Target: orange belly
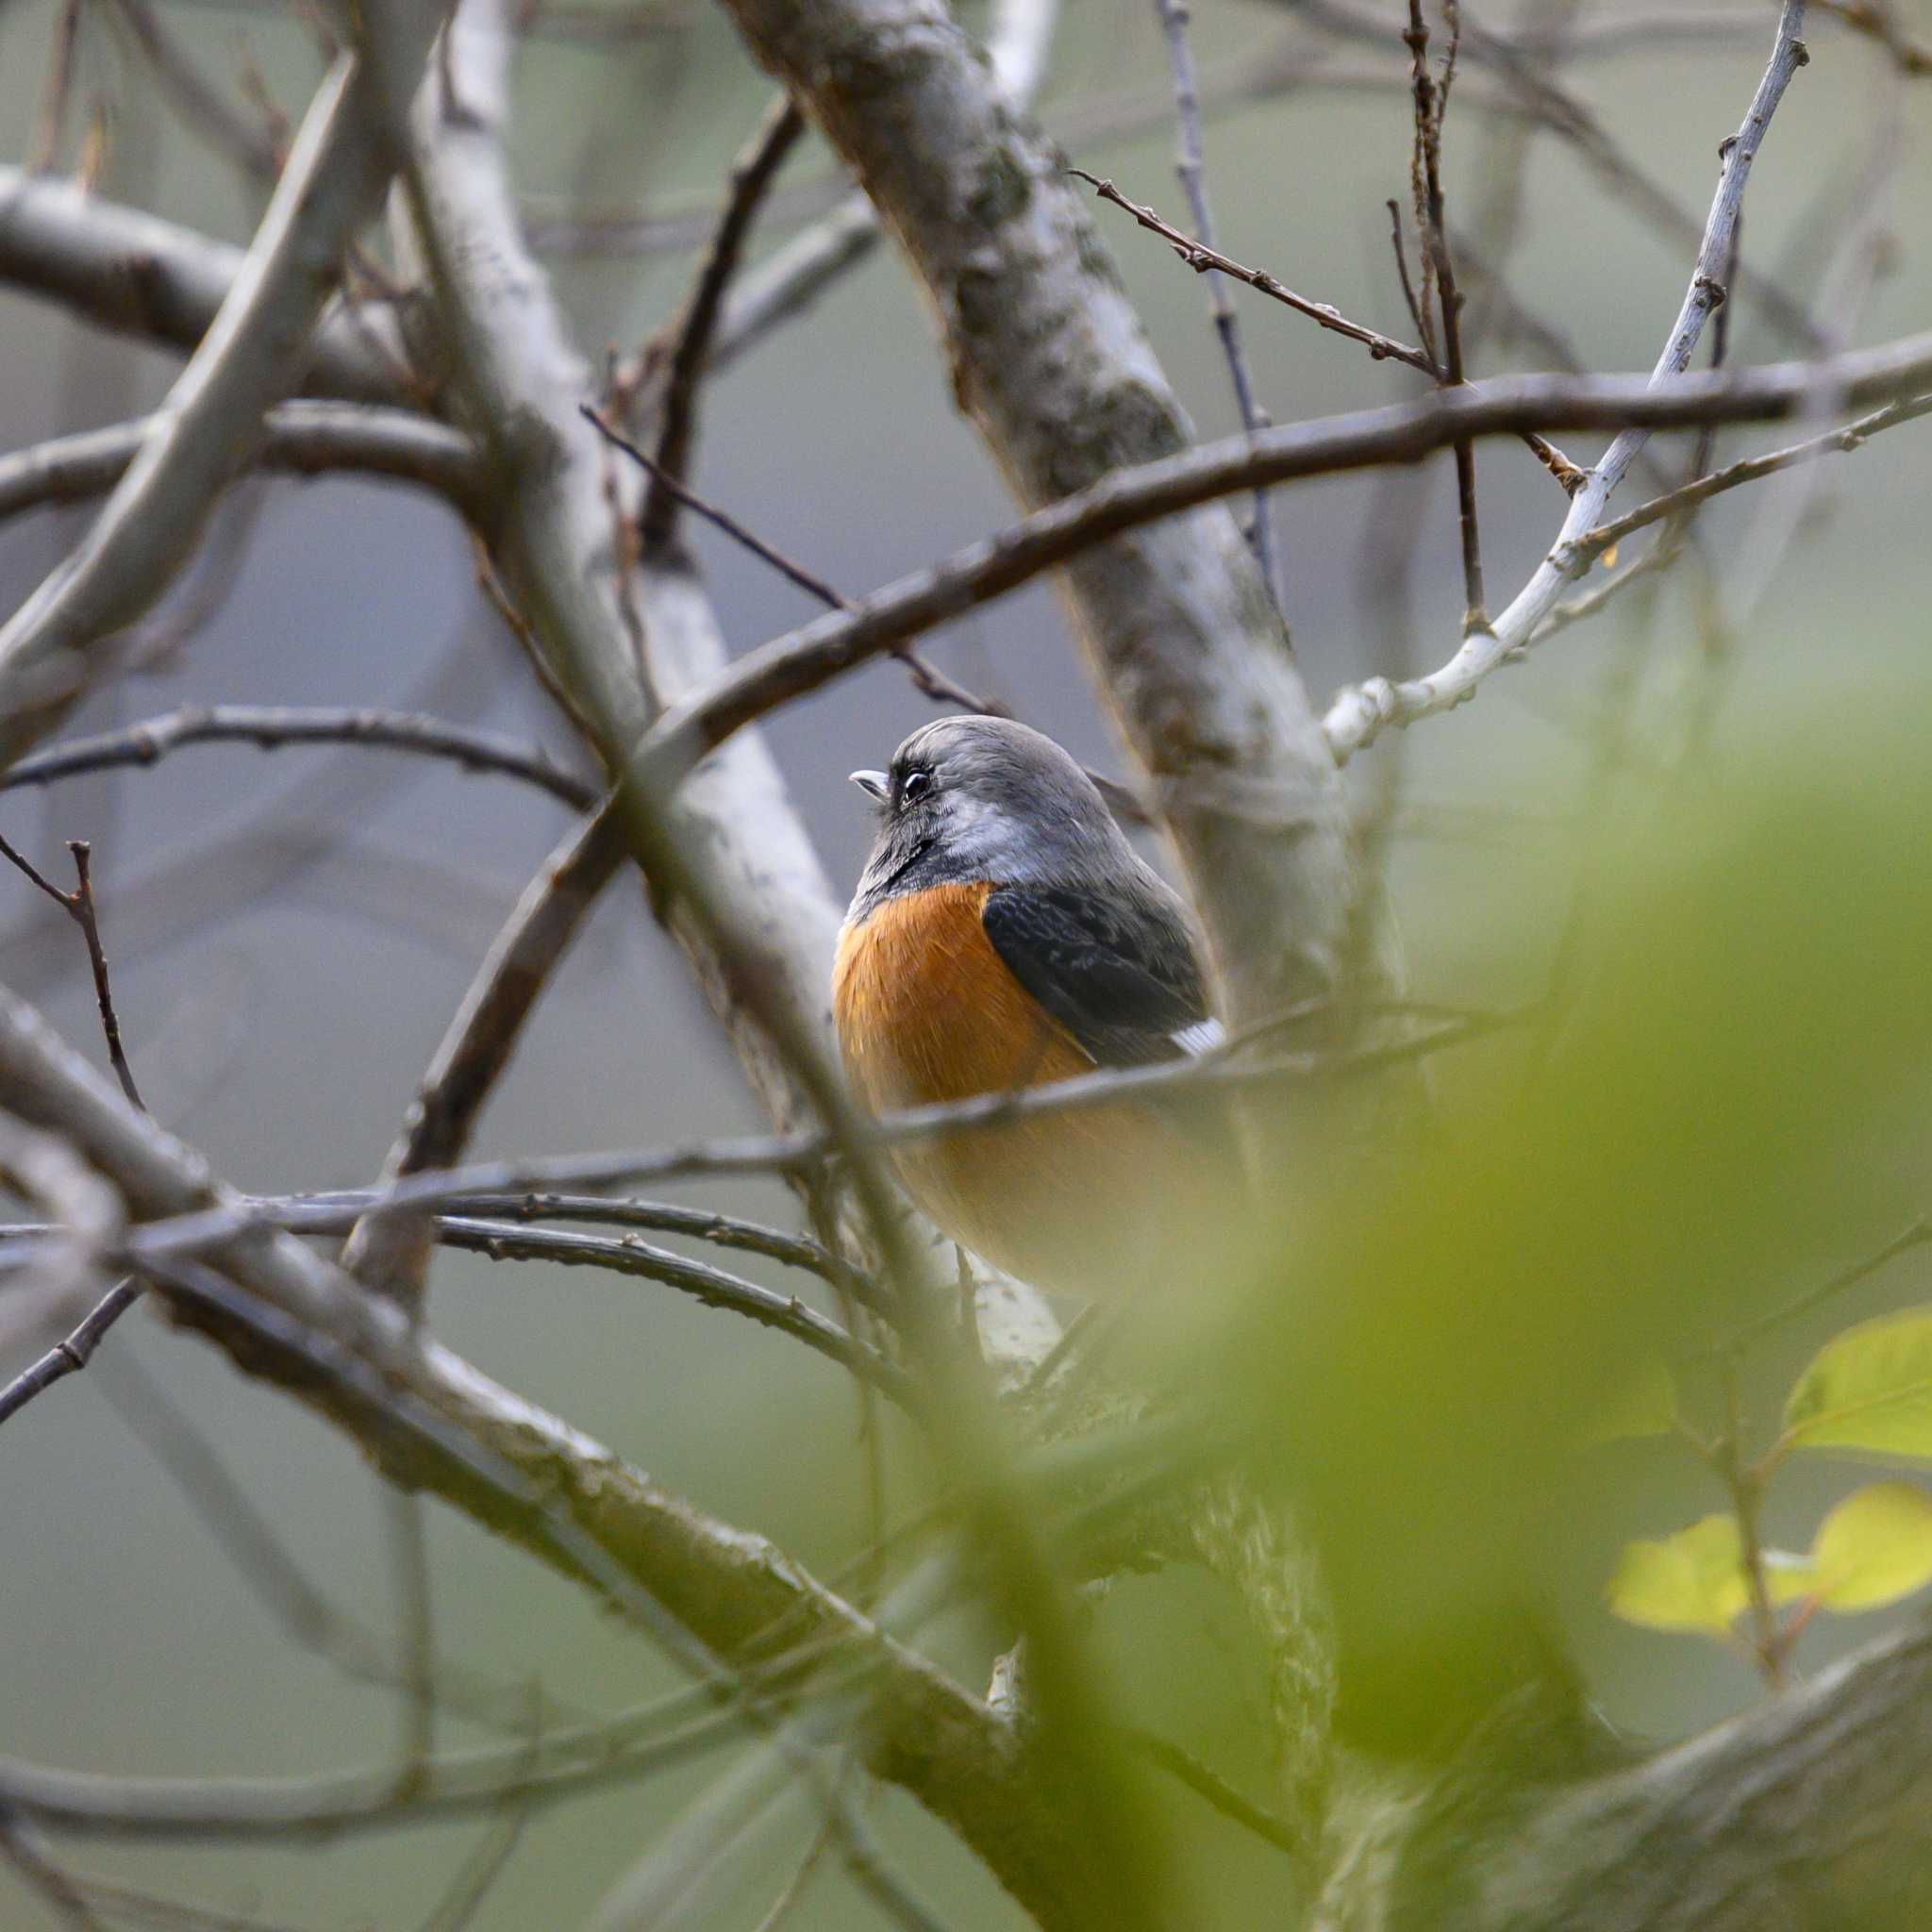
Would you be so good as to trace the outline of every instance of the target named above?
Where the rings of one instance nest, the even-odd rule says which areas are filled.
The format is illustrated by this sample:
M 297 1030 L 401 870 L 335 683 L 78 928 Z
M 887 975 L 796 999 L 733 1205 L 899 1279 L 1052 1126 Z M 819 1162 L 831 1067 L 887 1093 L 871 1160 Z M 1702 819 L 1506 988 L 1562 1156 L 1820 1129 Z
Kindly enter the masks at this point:
M 1041 1287 L 1091 1295 L 1147 1273 L 1184 1170 L 1196 1166 L 1169 1124 L 1141 1104 L 1119 1102 L 986 1127 L 961 1129 L 894 1146 L 891 1161 L 908 1193 L 945 1233 L 991 1264 Z M 1093 1070 L 1093 1061 L 1013 977 L 984 933 L 980 914 L 991 888 L 985 884 L 942 886 L 886 902 L 860 925 L 841 931 L 834 973 L 832 1007 L 848 1074 L 860 1101 L 876 1113 L 1061 1080 Z

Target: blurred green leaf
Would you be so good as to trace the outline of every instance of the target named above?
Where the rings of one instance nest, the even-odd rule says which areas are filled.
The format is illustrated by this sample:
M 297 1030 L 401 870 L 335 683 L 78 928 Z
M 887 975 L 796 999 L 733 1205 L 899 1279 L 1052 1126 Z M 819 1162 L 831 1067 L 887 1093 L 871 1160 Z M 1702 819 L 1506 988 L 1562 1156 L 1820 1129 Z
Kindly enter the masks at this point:
M 1737 1518 L 1728 1514 L 1713 1514 L 1664 1540 L 1634 1541 L 1626 1546 L 1606 1592 L 1611 1610 L 1628 1622 L 1657 1629 L 1690 1631 L 1724 1636 L 1749 1604 L 1751 1592 Z M 1767 1596 L 1774 1606 L 1817 1593 L 1817 1558 L 1767 1549 L 1761 1553 Z
M 1828 1341 L 1799 1377 L 1787 1403 L 1784 1419 L 1786 1443 L 1793 1447 L 1856 1449 L 1891 1457 L 1932 1457 L 1932 1308 L 1920 1307 L 1861 1324 Z
M 1657 1629 L 1724 1634 L 1750 1600 L 1738 1525 L 1733 1516 L 1716 1513 L 1666 1539 L 1627 1544 L 1607 1590 L 1610 1608 L 1625 1621 Z
M 1914 1592 L 1932 1581 L 1932 1496 L 1911 1483 L 1889 1482 L 1867 1486 L 1842 1501 L 1827 1514 L 1815 1539 L 1810 1564 L 1812 1579 L 1809 1591 L 1826 1607 L 1842 1614 L 1882 1607 Z

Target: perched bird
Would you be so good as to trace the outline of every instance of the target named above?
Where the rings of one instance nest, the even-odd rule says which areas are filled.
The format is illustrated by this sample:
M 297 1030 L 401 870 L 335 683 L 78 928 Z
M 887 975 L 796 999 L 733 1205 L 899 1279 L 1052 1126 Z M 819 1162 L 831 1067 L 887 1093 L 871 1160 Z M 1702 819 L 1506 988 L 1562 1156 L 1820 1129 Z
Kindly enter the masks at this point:
M 847 1074 L 861 1102 L 877 1113 L 1065 1079 L 1101 1068 L 1128 1068 L 1207 1050 L 1221 1031 L 1208 1011 L 1199 937 L 1186 904 L 1133 850 L 1088 774 L 1052 740 L 1014 721 L 961 715 L 928 724 L 902 742 L 888 771 L 850 774 L 880 808 L 879 830 L 838 941 L 832 1004 Z M 1180 1246 L 1219 1189 L 1236 1185 L 1213 1139 L 1149 1100 L 1126 1098 L 894 1144 L 891 1158 L 908 1193 L 945 1233 L 986 1261 L 1038 1287 L 1086 1295 L 1138 1290 L 1180 1264 Z

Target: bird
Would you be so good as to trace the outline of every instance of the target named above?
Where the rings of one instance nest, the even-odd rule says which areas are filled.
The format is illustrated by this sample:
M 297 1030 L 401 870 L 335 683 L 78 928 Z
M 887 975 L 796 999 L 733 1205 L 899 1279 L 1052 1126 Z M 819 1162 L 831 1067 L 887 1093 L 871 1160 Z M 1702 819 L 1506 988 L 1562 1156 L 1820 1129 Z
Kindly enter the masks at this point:
M 1015 720 L 963 714 L 930 722 L 903 741 L 887 769 L 849 774 L 878 808 L 877 831 L 838 940 L 832 984 L 833 1018 L 849 1083 L 859 1102 L 874 1114 L 1201 1055 L 1224 1037 L 1210 1008 L 1203 936 L 1187 903 L 1132 847 L 1088 773 L 1051 738 Z M 1137 1291 L 1186 1265 L 1186 1244 L 1230 1177 L 1226 1148 L 1210 1128 L 1140 1096 L 891 1142 L 889 1158 L 908 1193 L 941 1231 L 983 1261 L 1041 1290 L 1091 1299 Z

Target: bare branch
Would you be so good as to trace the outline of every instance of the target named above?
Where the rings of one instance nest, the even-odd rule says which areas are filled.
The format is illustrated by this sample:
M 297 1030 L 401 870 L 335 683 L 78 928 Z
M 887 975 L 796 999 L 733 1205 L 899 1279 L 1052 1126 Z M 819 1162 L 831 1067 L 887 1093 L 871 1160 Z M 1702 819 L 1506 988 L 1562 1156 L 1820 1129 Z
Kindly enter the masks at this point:
M 906 1785 L 975 1848 L 1015 1894 L 1051 1927 L 1089 1924 L 1074 1904 L 1090 1874 L 1057 1829 L 1058 1799 L 1032 1779 L 1030 1756 L 978 1700 L 887 1638 L 761 1539 L 714 1522 L 631 1471 L 602 1446 L 503 1389 L 411 1326 L 391 1304 L 356 1293 L 345 1276 L 288 1237 L 250 1237 L 222 1253 L 235 1289 L 190 1262 L 169 1262 L 168 1291 L 181 1313 L 235 1353 L 251 1374 L 273 1375 L 368 1447 L 392 1477 L 433 1491 L 591 1588 L 669 1646 L 738 1715 L 756 1688 L 742 1674 L 722 1675 L 719 1660 L 752 1654 L 775 1625 L 796 1643 L 826 1642 L 826 1661 L 876 1667 L 873 1705 L 862 1737 L 865 1761 L 878 1775 Z M 234 1203 L 199 1157 L 135 1110 L 57 1041 L 30 1008 L 0 989 L 0 1079 L 25 1111 L 70 1135 L 85 1156 L 121 1185 L 134 1212 L 155 1217 Z
M 220 489 L 249 460 L 266 410 L 295 386 L 306 359 L 305 343 L 336 280 L 341 251 L 375 208 L 389 177 L 389 148 L 375 90 L 352 58 L 342 59 L 319 89 L 261 227 L 222 311 L 172 390 L 169 404 L 76 555 L 51 576 L 0 629 L 0 751 L 9 762 L 57 724 L 99 673 L 100 641 L 142 613 L 190 554 Z
M 728 537 L 831 609 L 851 610 L 850 601 L 828 583 L 772 546 L 734 517 L 691 490 L 587 403 L 581 411 L 608 441 L 646 471 L 656 486 L 725 533 Z M 1007 708 L 974 694 L 950 678 L 908 643 L 893 648 L 891 655 L 904 664 L 917 688 L 926 696 L 981 715 L 1008 716 Z M 1130 824 L 1145 824 L 1153 823 L 1145 806 L 1125 785 L 1090 769 L 1088 774 L 1115 814 Z
M 866 193 L 848 196 L 825 219 L 793 239 L 738 284 L 727 303 L 717 334 L 711 365 L 721 369 L 785 323 L 795 318 L 847 272 L 867 258 L 879 239 L 878 218 Z M 995 0 L 987 49 L 997 84 L 1016 108 L 1027 108 L 1041 83 L 1059 10 L 1059 0 Z
M 1066 172 L 1091 186 L 1097 197 L 1125 210 L 1141 226 L 1166 239 L 1185 265 L 1200 274 L 1224 273 L 1316 322 L 1322 327 L 1367 346 L 1373 359 L 1392 359 L 1435 377 L 1437 365 L 1425 350 L 1381 334 L 1343 317 L 1332 305 L 1316 302 L 1292 291 L 1267 272 L 1249 268 L 1169 225 L 1151 208 L 1130 202 L 1110 180 L 1102 179 L 1078 167 L 1070 167 Z
M 282 161 L 270 130 L 242 114 L 220 88 L 210 83 L 161 23 L 149 0 L 113 0 L 116 8 L 125 19 L 164 92 L 174 102 L 180 124 L 191 135 L 226 157 L 258 182 L 274 182 Z
M 567 834 L 527 887 L 490 949 L 441 1043 L 385 1161 L 385 1179 L 452 1163 L 465 1150 L 490 1093 L 504 1073 L 541 992 L 585 919 L 626 857 L 621 823 L 608 806 Z M 415 1309 L 422 1300 L 430 1250 L 427 1231 L 420 1224 L 394 1220 L 382 1224 L 361 1222 L 350 1230 L 342 1264 L 358 1280 Z
M 918 1416 L 922 1407 L 913 1380 L 891 1360 L 797 1298 L 777 1293 L 725 1272 L 645 1242 L 633 1236 L 616 1240 L 456 1216 L 441 1216 L 433 1223 L 438 1242 L 499 1260 L 532 1260 L 598 1268 L 674 1287 L 705 1306 L 731 1312 L 788 1336 L 880 1390 L 908 1412 Z
M 1819 8 L 1855 31 L 1877 41 L 1902 73 L 1915 78 L 1932 75 L 1932 45 L 1910 40 L 1901 31 L 1891 7 L 1868 0 L 1818 0 Z
M 1199 93 L 1194 62 L 1188 36 L 1189 9 L 1186 0 L 1156 0 L 1156 8 L 1166 37 L 1173 77 L 1178 134 L 1176 170 L 1200 242 L 1210 249 L 1215 241 L 1207 188 Z M 1238 315 L 1216 270 L 1209 269 L 1204 275 L 1210 313 L 1226 361 L 1242 427 L 1250 432 L 1268 425 L 1268 418 L 1257 401 L 1241 341 Z M 1287 601 L 1267 492 L 1256 491 L 1251 536 L 1260 572 L 1286 621 Z
M 204 1252 L 262 1227 L 307 1233 L 336 1233 L 355 1214 L 388 1216 L 449 1209 L 478 1196 L 553 1191 L 696 1178 L 737 1178 L 808 1171 L 848 1145 L 846 1138 L 821 1132 L 797 1132 L 655 1148 L 541 1157 L 420 1173 L 375 1189 L 312 1195 L 235 1198 L 216 1208 L 144 1223 L 125 1234 L 118 1250 L 141 1265 Z M 1217 1088 L 1260 1088 L 1356 1079 L 1489 1036 L 1521 1021 L 1522 1013 L 1474 1013 L 1427 1029 L 1412 1038 L 1334 1052 L 1300 1054 L 1243 1064 L 1224 1056 L 1099 1072 L 1048 1084 L 893 1112 L 867 1124 L 855 1138 L 865 1147 L 886 1147 L 975 1126 L 992 1126 L 1142 1094 Z M 0 1243 L 0 1262 L 11 1262 L 33 1252 L 41 1237 L 27 1231 Z
M 303 475 L 348 470 L 424 485 L 479 519 L 484 488 L 474 445 L 465 436 L 427 418 L 397 409 L 335 402 L 291 402 L 269 410 L 254 461 L 261 467 Z M 0 458 L 0 520 L 52 505 L 107 494 L 125 473 L 153 429 L 152 417 L 58 438 Z
M 243 252 L 174 223 L 85 193 L 67 182 L 38 179 L 17 169 L 0 166 L 0 279 L 24 291 L 54 296 L 101 326 L 192 350 L 206 334 L 243 265 Z M 318 393 L 391 404 L 410 400 L 396 374 L 406 363 L 399 334 L 389 317 L 365 306 L 357 319 L 332 308 L 304 350 L 308 385 Z
M 1819 364 L 1787 363 L 1674 379 L 1511 377 L 1484 380 L 1383 408 L 1310 421 L 1225 440 L 1119 472 L 930 568 L 863 598 L 851 612 L 823 619 L 747 654 L 706 691 L 665 716 L 639 751 L 656 780 L 670 783 L 740 725 L 1138 525 L 1255 485 L 1422 458 L 1465 436 L 1517 435 L 1529 428 L 1684 428 L 1713 422 L 1780 420 L 1804 410 L 1824 381 L 1855 406 L 1919 392 L 1932 377 L 1932 333 Z M 1334 755 L 1342 760 L 1373 735 L 1355 716 L 1366 699 L 1345 691 L 1333 709 Z M 1533 585 L 1539 621 L 1572 576 L 1545 562 L 1553 579 L 1546 597 L 1541 575 Z M 1592 525 L 1573 512 L 1573 546 Z M 1510 615 L 1511 636 L 1524 620 Z
M 1827 454 L 1857 452 L 1873 435 L 1932 412 L 1932 393 L 1901 400 L 1839 428 L 1786 447 L 1735 462 L 1651 499 L 1624 515 L 1588 530 L 1580 541 L 1595 553 L 1609 548 L 1635 532 L 1656 523 L 1681 516 L 1714 496 L 1740 486 L 1813 461 Z
M 453 762 L 468 772 L 522 778 L 575 809 L 587 810 L 598 801 L 596 789 L 558 767 L 541 750 L 423 714 L 370 709 L 218 705 L 184 707 L 97 736 L 62 741 L 22 759 L 0 774 L 0 791 L 42 785 L 105 769 L 151 766 L 179 748 L 199 743 L 245 743 L 265 750 L 298 744 L 352 745 L 402 751 Z
M 1340 693 L 1324 718 L 1324 730 L 1337 758 L 1345 759 L 1391 724 L 1405 724 L 1465 702 L 1491 672 L 1529 642 L 1564 589 L 1589 562 L 1576 541 L 1599 521 L 1604 506 L 1648 439 L 1648 427 L 1635 425 L 1623 431 L 1573 501 L 1557 541 L 1529 582 L 1490 628 L 1468 634 L 1457 654 L 1437 672 L 1398 685 L 1380 678 Z M 1651 379 L 1653 388 L 1682 395 L 1682 378 L 1707 319 L 1726 296 L 1722 282 L 1744 190 L 1759 143 L 1792 75 L 1808 58 L 1802 43 L 1805 0 L 1784 0 L 1772 57 L 1739 133 L 1724 144 L 1720 177 L 1690 286 Z
M 1404 38 L 1411 52 L 1415 122 L 1413 169 L 1424 273 L 1422 314 L 1426 321 L 1428 297 L 1433 290 L 1440 308 L 1441 366 L 1436 375 L 1446 387 L 1461 386 L 1467 378 L 1462 344 L 1459 293 L 1448 242 L 1441 166 L 1441 137 L 1461 35 L 1461 15 L 1456 0 L 1443 0 L 1452 30 L 1441 79 L 1431 76 L 1427 59 L 1429 41 L 1421 0 L 1408 0 L 1409 27 Z M 1491 628 L 1481 564 L 1473 440 L 1464 438 L 1454 443 L 1465 594 L 1464 635 Z
M 690 470 L 695 428 L 697 391 L 720 320 L 724 294 L 737 269 L 759 204 L 804 129 L 804 119 L 789 97 L 780 95 L 732 170 L 729 195 L 690 297 L 675 328 L 668 360 L 653 483 L 640 516 L 640 540 L 647 552 L 668 543 L 675 530 L 677 503 L 654 477 L 660 473 L 683 483 Z

